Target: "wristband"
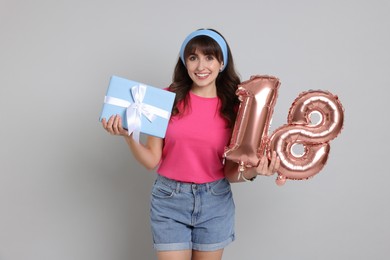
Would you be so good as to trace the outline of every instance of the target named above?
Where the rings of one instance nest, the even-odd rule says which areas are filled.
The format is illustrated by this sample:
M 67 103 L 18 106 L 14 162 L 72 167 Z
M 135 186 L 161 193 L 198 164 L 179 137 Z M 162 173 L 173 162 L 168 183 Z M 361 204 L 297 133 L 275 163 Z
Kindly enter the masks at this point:
M 240 180 L 240 176 L 245 182 L 253 182 L 256 178 L 258 176 L 255 176 L 249 179 L 245 178 L 244 173 L 245 172 L 240 171 L 239 174 L 239 178 Z

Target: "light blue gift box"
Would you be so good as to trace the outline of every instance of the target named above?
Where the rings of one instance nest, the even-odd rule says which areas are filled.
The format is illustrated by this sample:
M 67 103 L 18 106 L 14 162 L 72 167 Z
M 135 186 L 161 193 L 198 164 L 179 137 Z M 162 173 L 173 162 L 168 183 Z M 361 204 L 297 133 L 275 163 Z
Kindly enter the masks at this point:
M 141 84 L 147 87 L 142 104 L 147 104 L 166 111 L 170 113 L 172 108 L 175 97 L 175 93 L 138 82 L 116 76 L 112 76 L 106 93 L 106 97 L 111 97 L 124 100 L 134 104 L 134 100 L 131 91 L 131 87 L 137 86 Z M 164 138 L 169 120 L 169 118 L 164 118 L 157 115 L 153 121 L 149 121 L 142 113 L 141 118 L 141 127 L 140 132 L 146 134 L 162 138 Z M 100 118 L 100 122 L 105 117 L 107 121 L 112 115 L 120 114 L 122 121 L 122 126 L 127 129 L 129 128 L 126 118 L 126 108 L 106 103 L 104 103 Z

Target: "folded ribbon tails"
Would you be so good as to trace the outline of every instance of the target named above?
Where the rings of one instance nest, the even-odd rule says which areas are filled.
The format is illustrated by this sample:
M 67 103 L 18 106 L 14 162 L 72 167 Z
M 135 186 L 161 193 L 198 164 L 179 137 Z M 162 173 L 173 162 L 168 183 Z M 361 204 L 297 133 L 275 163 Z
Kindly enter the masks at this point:
M 105 96 L 104 103 L 126 108 L 126 117 L 128 128 L 128 134 L 133 133 L 133 138 L 138 144 L 139 142 L 141 126 L 141 116 L 143 115 L 151 122 L 156 119 L 156 115 L 165 119 L 169 119 L 170 115 L 170 112 L 151 105 L 145 104 L 143 102 L 145 95 L 147 87 L 145 85 L 139 84 L 131 88 L 131 92 L 134 102 L 134 104 L 126 100 L 113 97 L 109 96 Z

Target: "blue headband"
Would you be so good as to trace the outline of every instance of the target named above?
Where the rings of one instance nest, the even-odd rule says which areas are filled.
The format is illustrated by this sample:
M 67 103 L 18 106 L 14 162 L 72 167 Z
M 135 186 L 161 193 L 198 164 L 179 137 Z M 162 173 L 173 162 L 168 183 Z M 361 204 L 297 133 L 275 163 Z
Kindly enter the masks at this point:
M 180 57 L 184 65 L 185 63 L 184 52 L 185 48 L 189 41 L 193 39 L 194 37 L 203 35 L 211 38 L 217 42 L 220 47 L 222 51 L 223 57 L 223 65 L 222 70 L 224 70 L 227 64 L 228 60 L 228 56 L 227 45 L 225 41 L 222 36 L 212 30 L 202 29 L 203 30 L 198 30 L 193 32 L 186 37 L 181 47 L 180 52 Z

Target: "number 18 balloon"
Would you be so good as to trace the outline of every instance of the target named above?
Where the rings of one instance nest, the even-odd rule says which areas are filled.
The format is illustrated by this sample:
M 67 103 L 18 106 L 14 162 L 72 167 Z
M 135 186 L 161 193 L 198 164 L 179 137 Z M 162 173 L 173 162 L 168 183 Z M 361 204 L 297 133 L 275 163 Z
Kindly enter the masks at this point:
M 278 78 L 270 76 L 252 76 L 250 80 L 242 82 L 238 87 L 236 93 L 241 101 L 229 146 L 225 148 L 224 157 L 229 161 L 225 166 L 225 174 L 239 177 L 247 168 L 256 167 L 263 155 L 270 158 L 272 153 L 276 152 L 281 161 L 276 181 L 277 185 L 283 185 L 287 179 L 296 180 L 308 179 L 316 174 L 323 168 L 327 161 L 330 148 L 329 142 L 338 136 L 343 127 L 344 117 L 344 110 L 337 96 L 326 91 L 314 90 L 303 92 L 296 98 L 289 110 L 287 123 L 275 130 L 268 139 L 268 133 L 269 127 L 278 93 L 280 83 Z M 294 147 L 298 145 L 303 146 L 303 152 L 298 154 L 294 152 Z M 319 115 L 320 120 L 314 123 L 312 119 L 313 115 Z M 231 161 L 237 164 L 232 166 Z

